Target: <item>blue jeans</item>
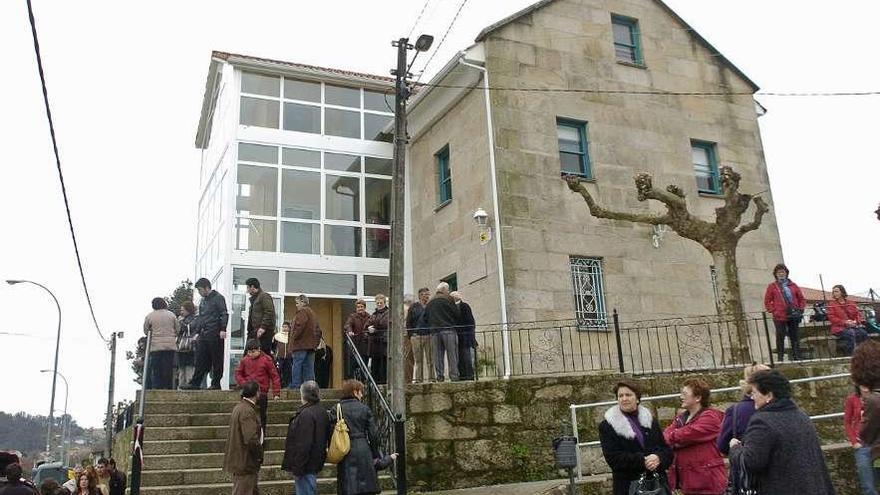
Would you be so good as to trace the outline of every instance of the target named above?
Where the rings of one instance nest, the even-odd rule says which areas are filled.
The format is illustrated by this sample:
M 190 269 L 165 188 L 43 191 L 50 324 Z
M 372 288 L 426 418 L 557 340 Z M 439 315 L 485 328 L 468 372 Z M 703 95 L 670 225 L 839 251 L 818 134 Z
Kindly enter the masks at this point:
M 875 483 L 875 475 L 870 447 L 862 447 L 855 450 L 855 462 L 862 495 L 878 495 Z
M 305 381 L 315 381 L 315 352 L 311 351 L 302 350 L 292 352 L 291 378 L 290 389 L 298 390 Z
M 317 485 L 316 474 L 306 474 L 301 476 L 295 476 L 295 495 L 317 495 Z

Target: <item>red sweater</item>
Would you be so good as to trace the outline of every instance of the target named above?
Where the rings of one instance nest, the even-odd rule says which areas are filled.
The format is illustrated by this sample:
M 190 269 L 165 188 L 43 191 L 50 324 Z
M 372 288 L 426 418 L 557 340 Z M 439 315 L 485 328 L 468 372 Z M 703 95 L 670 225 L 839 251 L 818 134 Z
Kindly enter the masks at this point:
M 846 301 L 842 304 L 835 301 L 828 304 L 827 309 L 828 320 L 830 321 L 832 334 L 837 335 L 841 333 L 846 327 L 845 320 L 853 320 L 860 324 L 862 323 L 861 313 L 853 302 Z
M 279 374 L 271 357 L 261 351 L 260 355 L 256 358 L 251 358 L 246 355 L 242 358 L 235 372 L 235 377 L 237 385 L 243 385 L 250 381 L 256 381 L 260 388 L 260 393 L 267 396 L 270 386 L 270 379 L 272 387 L 276 394 L 280 394 L 281 387 Z
M 844 425 L 848 441 L 852 444 L 860 443 L 858 436 L 862 421 L 862 402 L 860 397 L 855 394 L 850 394 L 845 401 L 844 416 Z

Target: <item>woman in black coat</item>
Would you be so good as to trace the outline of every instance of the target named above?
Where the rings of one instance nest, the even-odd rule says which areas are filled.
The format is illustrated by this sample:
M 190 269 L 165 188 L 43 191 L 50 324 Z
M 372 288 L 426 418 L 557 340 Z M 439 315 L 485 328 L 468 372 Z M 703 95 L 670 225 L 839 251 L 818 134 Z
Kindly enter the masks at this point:
M 607 410 L 599 427 L 599 435 L 604 458 L 613 472 L 613 495 L 628 495 L 630 484 L 639 479 L 642 475 L 655 473 L 666 483 L 666 472 L 673 460 L 672 452 L 665 442 L 658 422 L 647 408 L 640 406 L 641 391 L 636 384 L 629 382 L 618 382 L 613 389 L 619 404 Z
M 741 442 L 735 438 L 730 441 L 730 464 L 741 463 L 750 476 L 751 488 L 757 488 L 759 493 L 778 495 L 835 495 L 815 429 L 808 417 L 791 398 L 791 387 L 789 381 L 777 370 L 758 371 L 748 379 L 756 409 L 750 420 Z
M 351 448 L 349 452 L 337 466 L 337 494 L 344 495 L 377 494 L 381 491 L 374 461 L 380 458 L 378 433 L 374 417 L 368 406 L 361 402 L 364 395 L 364 384 L 357 380 L 345 380 L 342 385 L 343 397 L 340 402 L 343 416 L 348 428 Z M 335 408 L 330 410 L 330 420 L 332 426 L 337 421 Z

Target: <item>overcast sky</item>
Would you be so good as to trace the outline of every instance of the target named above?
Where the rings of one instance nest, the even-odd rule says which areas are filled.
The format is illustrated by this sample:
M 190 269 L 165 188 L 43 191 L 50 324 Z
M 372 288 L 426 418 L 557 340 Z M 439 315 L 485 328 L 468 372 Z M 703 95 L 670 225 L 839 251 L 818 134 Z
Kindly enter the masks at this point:
M 193 145 L 211 49 L 387 75 L 396 54 L 389 41 L 409 33 L 423 0 L 317 1 L 162 1 L 146 2 L 34 0 L 35 12 L 66 181 L 85 271 L 102 331 L 125 331 L 118 358 L 117 400 L 133 397 L 135 388 L 124 353 L 134 347 L 152 296 L 168 294 L 180 280 L 191 276 L 194 254 L 199 155 Z M 770 112 L 760 120 L 786 263 L 799 284 L 817 288 L 819 272 L 827 284 L 843 283 L 855 294 L 880 285 L 875 255 L 880 244 L 880 224 L 872 213 L 880 200 L 877 149 L 880 97 L 814 98 L 760 97 Z M 5 96 L 0 117 L 3 156 L 0 171 L 0 208 L 5 234 L 0 244 L 0 279 L 29 278 L 48 285 L 60 299 L 64 314 L 59 369 L 71 382 L 69 410 L 81 425 L 100 426 L 105 408 L 109 357 L 92 324 L 80 285 L 49 140 L 24 0 L 0 2 L 0 45 L 5 49 L 0 88 Z M 880 18 L 880 2 L 841 0 L 833 4 L 790 0 L 760 1 L 667 0 L 674 9 L 766 91 L 833 91 L 880 90 L 880 77 L 874 55 L 876 19 Z M 1 286 L 0 291 L 0 356 L 5 378 L 0 410 L 47 414 L 51 377 L 39 370 L 52 367 L 56 315 L 50 298 L 34 286 Z M 532 3 L 528 0 L 471 0 L 426 72 L 425 81 L 457 51 L 469 45 L 481 28 Z M 416 33 L 428 32 L 440 39 L 458 7 L 460 0 L 431 0 Z M 57 410 L 64 407 L 64 389 L 59 380 Z

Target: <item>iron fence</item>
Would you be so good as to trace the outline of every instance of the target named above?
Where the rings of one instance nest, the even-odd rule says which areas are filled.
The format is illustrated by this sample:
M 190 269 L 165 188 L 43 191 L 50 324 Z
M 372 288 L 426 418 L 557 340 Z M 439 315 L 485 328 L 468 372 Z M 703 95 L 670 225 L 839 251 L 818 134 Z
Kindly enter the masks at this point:
M 389 405 L 385 394 L 387 389 L 378 385 L 371 374 L 366 362 L 357 350 L 350 336 L 345 334 L 347 351 L 342 359 L 352 358 L 352 373 L 354 378 L 364 383 L 365 389 L 363 401 L 372 411 L 376 423 L 380 453 L 387 455 L 395 452 L 399 454 L 391 471 L 391 476 L 397 493 L 402 495 L 407 493 L 406 470 L 405 461 L 406 457 L 405 444 L 405 422 L 401 417 L 394 414 Z
M 515 376 L 606 371 L 617 371 L 635 374 L 705 370 L 744 366 L 754 362 L 775 363 L 781 360 L 828 360 L 846 357 L 850 347 L 845 340 L 832 335 L 827 322 L 803 321 L 799 327 L 799 356 L 792 355 L 790 339 L 786 338 L 780 352 L 775 324 L 767 313 L 749 313 L 737 318 L 714 315 L 624 322 L 616 310 L 607 319 L 608 325 L 571 320 L 482 325 L 475 328 L 475 369 L 478 380 L 504 377 L 506 355 L 510 360 L 510 374 Z M 504 352 L 504 333 L 509 339 L 509 352 Z

